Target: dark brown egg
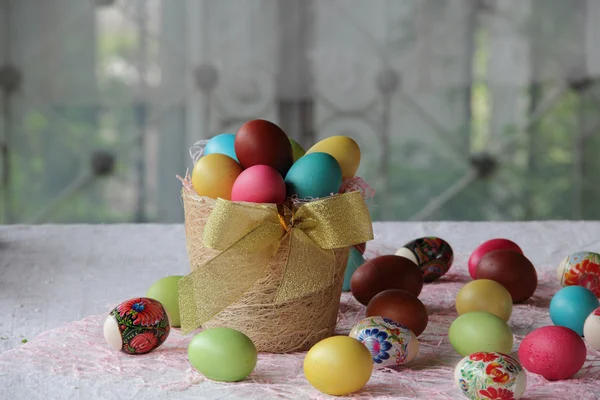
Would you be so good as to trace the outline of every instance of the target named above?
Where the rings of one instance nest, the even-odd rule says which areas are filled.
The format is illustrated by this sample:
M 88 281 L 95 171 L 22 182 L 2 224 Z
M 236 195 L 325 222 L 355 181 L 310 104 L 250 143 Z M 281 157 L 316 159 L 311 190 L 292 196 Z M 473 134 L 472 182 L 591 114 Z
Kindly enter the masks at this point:
M 428 313 L 423 303 L 413 294 L 403 290 L 396 290 L 394 289 L 381 292 L 371 299 L 367 307 L 366 314 L 367 317 L 378 316 L 390 319 L 409 328 L 417 337 L 426 329 L 428 322 Z
M 362 253 L 360 254 L 364 254 L 366 250 L 366 243 L 361 243 L 354 246 L 354 247 Z
M 236 135 L 234 143 L 235 152 L 240 164 L 244 168 L 248 168 L 255 165 L 265 165 L 275 168 L 283 177 L 287 173 L 293 162 L 293 153 L 291 144 L 287 136 L 282 129 L 272 122 L 258 119 L 249 121 L 242 125 Z
M 476 269 L 476 275 L 478 279 L 488 279 L 493 280 L 501 284 L 508 290 L 512 297 L 513 303 L 520 303 L 530 298 L 536 290 L 538 281 L 536 270 L 532 263 L 522 254 L 518 252 L 510 250 L 495 250 L 484 255 L 479 262 Z
M 384 255 L 370 260 L 365 263 L 354 272 L 351 279 L 351 289 L 352 293 L 357 300 L 364 305 L 367 305 L 372 298 L 379 293 L 389 289 L 398 289 L 405 290 L 417 296 L 419 295 L 423 286 L 423 279 L 421 271 L 415 263 L 403 257 L 392 255 Z

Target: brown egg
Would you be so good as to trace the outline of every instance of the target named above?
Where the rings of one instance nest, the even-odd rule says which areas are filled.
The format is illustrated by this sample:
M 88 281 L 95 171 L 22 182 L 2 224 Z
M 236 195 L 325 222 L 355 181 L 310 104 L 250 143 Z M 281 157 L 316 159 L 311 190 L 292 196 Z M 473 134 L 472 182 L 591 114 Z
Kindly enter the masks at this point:
M 367 307 L 366 314 L 367 317 L 378 316 L 390 319 L 409 328 L 417 337 L 426 329 L 428 322 L 428 313 L 423 303 L 414 295 L 406 291 L 394 289 L 383 291 L 372 298 Z
M 249 121 L 242 125 L 236 135 L 234 143 L 235 152 L 240 164 L 244 168 L 248 168 L 255 165 L 264 165 L 271 166 L 284 176 L 292 165 L 293 161 L 293 153 L 291 144 L 287 136 L 282 129 L 272 122 L 258 119 Z
M 536 290 L 538 281 L 537 274 L 534 266 L 524 255 L 518 252 L 510 250 L 495 250 L 484 255 L 479 262 L 476 269 L 476 275 L 478 279 L 488 279 L 493 280 L 501 284 L 508 290 L 512 297 L 513 303 L 520 303 L 530 298 Z
M 372 298 L 379 293 L 385 290 L 392 289 L 398 289 L 405 290 L 417 296 L 419 295 L 423 286 L 423 276 L 418 266 L 411 261 L 403 257 L 392 255 L 384 255 L 367 261 L 354 272 L 351 279 L 351 289 L 352 293 L 357 300 L 364 305 L 367 305 Z
M 354 246 L 357 250 L 359 250 L 361 254 L 364 254 L 366 250 L 366 243 L 361 243 Z

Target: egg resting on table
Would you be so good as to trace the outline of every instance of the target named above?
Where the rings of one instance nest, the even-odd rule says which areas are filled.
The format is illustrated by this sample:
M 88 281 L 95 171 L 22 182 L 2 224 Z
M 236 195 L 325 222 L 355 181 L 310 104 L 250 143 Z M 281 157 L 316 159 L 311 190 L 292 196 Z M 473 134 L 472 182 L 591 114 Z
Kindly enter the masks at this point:
M 588 316 L 585 322 L 583 331 L 584 331 L 585 342 L 586 341 L 590 347 L 596 350 L 600 350 L 600 308 L 597 308 Z
M 593 292 L 596 297 L 600 297 L 600 254 L 586 251 L 580 251 L 572 254 L 562 260 L 557 270 L 558 280 L 562 286 L 571 286 L 575 285 L 585 287 Z
M 454 382 L 461 390 L 466 397 L 473 400 L 480 399 L 519 399 L 525 391 L 527 381 L 525 372 L 517 360 L 505 354 L 496 352 L 476 352 L 465 357 L 456 365 L 454 376 Z
M 166 339 L 170 332 L 170 325 L 167 313 L 161 303 L 155 300 L 144 297 L 131 299 L 120 304 L 114 309 L 111 312 L 104 322 L 103 330 L 104 336 L 109 345 L 116 350 L 120 350 L 128 354 L 142 354 L 150 352 L 161 345 Z
M 522 250 L 517 244 L 512 241 L 508 239 L 500 238 L 495 238 L 487 241 L 478 246 L 473 252 L 469 258 L 468 263 L 468 268 L 470 276 L 474 279 L 477 279 L 476 273 L 476 269 L 478 264 L 483 256 L 492 251 L 497 250 L 510 250 L 518 252 L 523 254 Z
M 437 280 L 449 270 L 453 262 L 454 255 L 451 246 L 443 239 L 436 237 L 423 237 L 414 240 L 406 244 L 396 252 L 396 255 L 405 257 L 410 259 L 418 265 L 423 275 L 424 282 L 431 282 Z
M 415 334 L 406 327 L 388 318 L 376 316 L 362 319 L 350 331 L 349 336 L 358 340 L 365 345 L 371 354 L 375 368 L 392 368 L 397 367 L 411 361 L 417 355 L 419 348 L 419 343 Z
M 403 290 L 391 289 L 382 292 L 373 297 L 367 306 L 366 313 L 366 317 L 373 317 L 378 316 L 388 318 L 408 328 L 418 337 L 426 328 L 428 323 L 428 314 L 425 305 L 413 294 Z

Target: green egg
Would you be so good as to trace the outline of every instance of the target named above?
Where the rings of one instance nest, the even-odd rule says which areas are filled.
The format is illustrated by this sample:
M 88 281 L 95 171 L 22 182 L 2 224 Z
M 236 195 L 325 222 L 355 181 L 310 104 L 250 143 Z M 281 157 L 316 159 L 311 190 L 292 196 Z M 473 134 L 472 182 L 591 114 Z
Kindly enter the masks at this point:
M 467 313 L 460 316 L 452 323 L 449 329 L 449 340 L 454 349 L 463 357 L 476 352 L 496 352 L 508 354 L 511 352 L 513 341 L 513 335 L 511 329 L 504 320 L 493 314 L 481 311 Z
M 349 256 L 344 278 L 343 289 L 346 292 L 351 290 L 350 284 L 352 275 L 365 261 L 362 254 L 357 248 L 351 247 L 349 252 Z
M 293 152 L 293 162 L 295 162 L 305 154 L 305 150 L 303 149 L 301 145 L 291 138 L 289 138 L 289 140 L 291 144 Z
M 178 282 L 183 276 L 168 276 L 157 281 L 149 288 L 146 294 L 146 297 L 151 298 L 160 302 L 168 313 L 171 326 L 176 327 L 180 327 L 180 320 L 178 296 Z
M 254 369 L 257 362 L 257 350 L 251 339 L 241 332 L 230 328 L 210 328 L 194 336 L 188 347 L 188 357 L 191 364 L 202 374 L 207 378 L 217 381 L 232 382 L 240 381 L 247 377 Z

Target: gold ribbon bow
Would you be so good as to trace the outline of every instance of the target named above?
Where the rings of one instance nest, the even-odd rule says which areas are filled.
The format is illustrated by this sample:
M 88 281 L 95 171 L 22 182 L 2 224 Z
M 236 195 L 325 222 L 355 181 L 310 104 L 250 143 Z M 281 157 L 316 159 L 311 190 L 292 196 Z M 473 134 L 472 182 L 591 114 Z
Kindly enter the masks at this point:
M 373 234 L 370 216 L 360 192 L 351 192 L 302 204 L 293 211 L 287 207 L 267 204 L 239 203 L 218 199 L 205 227 L 203 245 L 222 252 L 179 281 L 179 299 L 182 334 L 187 334 L 209 320 L 238 299 L 266 273 L 272 259 L 279 251 L 284 251 L 285 263 L 282 278 L 277 291 L 270 295 L 272 303 L 289 301 L 323 289 L 332 284 L 335 272 L 335 256 L 333 250 L 372 240 Z M 280 246 L 287 242 L 290 246 Z

